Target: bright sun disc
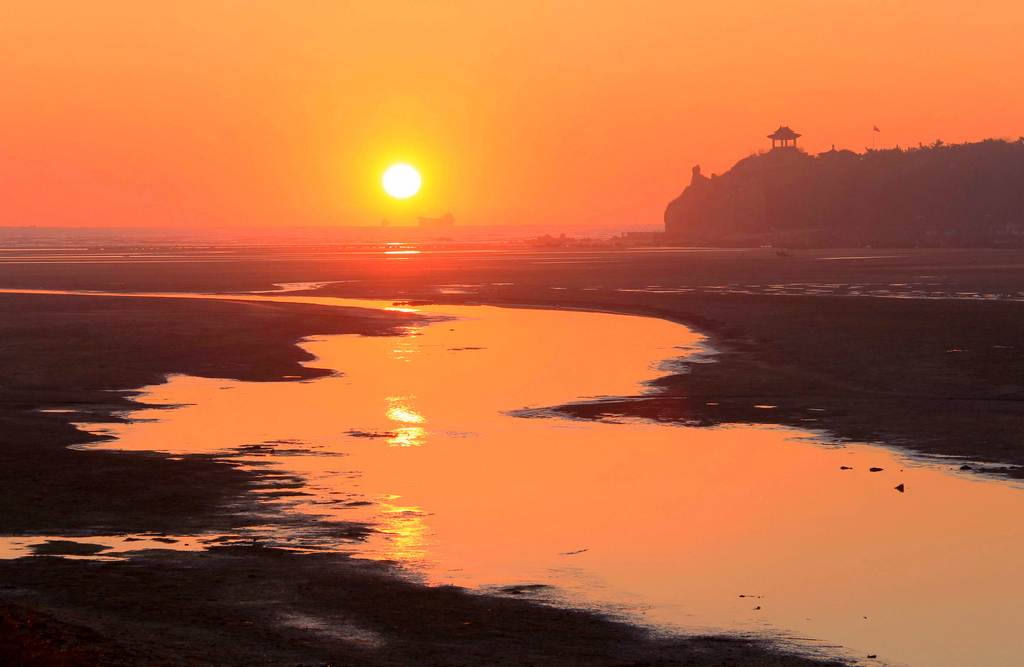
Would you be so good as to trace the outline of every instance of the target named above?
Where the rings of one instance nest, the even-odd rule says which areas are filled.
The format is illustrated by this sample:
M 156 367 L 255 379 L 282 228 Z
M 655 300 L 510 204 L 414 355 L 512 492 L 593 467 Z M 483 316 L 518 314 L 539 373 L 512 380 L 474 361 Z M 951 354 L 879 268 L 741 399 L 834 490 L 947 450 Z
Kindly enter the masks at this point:
M 421 177 L 418 171 L 410 165 L 402 163 L 391 165 L 384 173 L 382 179 L 383 188 L 389 196 L 399 199 L 406 199 L 416 194 L 421 186 Z

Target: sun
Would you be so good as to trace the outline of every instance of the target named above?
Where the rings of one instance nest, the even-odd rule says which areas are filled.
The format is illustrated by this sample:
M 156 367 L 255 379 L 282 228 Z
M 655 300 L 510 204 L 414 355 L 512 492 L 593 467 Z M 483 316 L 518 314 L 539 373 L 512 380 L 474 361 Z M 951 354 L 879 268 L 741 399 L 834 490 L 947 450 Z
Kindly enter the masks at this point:
M 404 199 L 414 196 L 420 190 L 422 182 L 420 174 L 416 168 L 408 164 L 402 163 L 396 163 L 387 168 L 384 172 L 382 178 L 382 186 L 386 193 L 395 199 Z

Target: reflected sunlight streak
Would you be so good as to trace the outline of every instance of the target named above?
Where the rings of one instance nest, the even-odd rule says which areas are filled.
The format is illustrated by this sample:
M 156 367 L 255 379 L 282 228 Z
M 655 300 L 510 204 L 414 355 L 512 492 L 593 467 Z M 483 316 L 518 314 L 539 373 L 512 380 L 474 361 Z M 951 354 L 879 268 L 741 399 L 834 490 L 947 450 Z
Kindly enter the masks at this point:
M 390 419 L 397 422 L 408 424 L 420 424 L 426 421 L 424 417 L 404 403 L 404 397 L 388 397 L 388 401 L 390 405 L 386 412 L 386 416 Z
M 409 425 L 394 430 L 395 435 L 387 440 L 389 446 L 398 447 L 406 447 L 421 446 L 425 442 L 426 430 L 422 427 L 413 425 L 426 423 L 425 417 L 410 407 L 406 402 L 411 397 L 394 396 L 386 398 L 389 406 L 386 412 L 387 418 L 395 422 Z
M 404 562 L 423 560 L 426 554 L 426 543 L 425 536 L 427 532 L 427 528 L 423 519 L 424 513 L 418 506 L 404 506 L 384 505 L 384 512 L 385 518 L 381 531 L 388 536 L 388 542 L 391 548 L 386 550 L 384 554 L 384 559 Z
M 426 434 L 426 430 L 421 427 L 405 427 L 394 430 L 394 436 L 387 439 L 388 446 L 396 447 L 418 447 L 424 444 Z

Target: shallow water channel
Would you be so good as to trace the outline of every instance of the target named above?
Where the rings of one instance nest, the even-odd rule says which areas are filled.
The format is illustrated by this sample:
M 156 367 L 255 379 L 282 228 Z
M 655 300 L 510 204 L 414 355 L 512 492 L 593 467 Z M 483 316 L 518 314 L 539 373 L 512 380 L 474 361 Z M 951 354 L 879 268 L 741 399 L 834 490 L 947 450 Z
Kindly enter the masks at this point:
M 507 592 L 611 608 L 641 622 L 696 631 L 768 633 L 817 650 L 911 665 L 1017 664 L 1024 646 L 1024 585 L 1018 568 L 1024 551 L 1024 495 L 1019 485 L 956 472 L 959 463 L 922 461 L 876 445 L 835 445 L 813 432 L 748 425 L 697 428 L 632 421 L 577 421 L 554 416 L 517 417 L 515 411 L 602 396 L 637 395 L 681 357 L 707 357 L 702 336 L 680 325 L 652 318 L 570 311 L 439 305 L 414 309 L 450 318 L 414 327 L 403 337 L 326 336 L 302 343 L 317 359 L 309 365 L 340 371 L 333 376 L 302 382 L 244 382 L 179 376 L 145 390 L 139 401 L 178 408 L 137 410 L 127 424 L 82 426 L 115 437 L 98 447 L 178 453 L 232 452 L 300 479 L 299 494 L 274 500 L 283 511 L 375 524 L 379 530 L 363 541 L 323 538 L 303 546 L 276 534 L 260 538 L 281 545 L 349 551 L 361 557 L 399 561 L 425 581 L 475 587 L 514 587 Z M 250 298 L 367 307 L 390 307 L 390 302 L 292 296 Z

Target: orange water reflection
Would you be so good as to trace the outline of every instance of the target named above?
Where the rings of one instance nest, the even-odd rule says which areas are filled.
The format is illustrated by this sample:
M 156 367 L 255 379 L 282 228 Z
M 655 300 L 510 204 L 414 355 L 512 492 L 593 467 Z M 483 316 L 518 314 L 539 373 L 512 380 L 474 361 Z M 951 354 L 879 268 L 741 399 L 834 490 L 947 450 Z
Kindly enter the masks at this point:
M 385 501 L 381 503 L 379 531 L 387 537 L 388 546 L 384 555 L 385 559 L 404 563 L 413 562 L 422 562 L 427 556 L 428 545 L 427 541 L 428 529 L 424 521 L 425 514 L 420 508 L 413 506 L 397 506 Z
M 422 424 L 427 420 L 408 405 L 412 397 L 392 396 L 387 398 L 388 407 L 385 413 L 388 419 L 403 425 L 391 430 L 392 436 L 387 441 L 389 445 L 399 447 L 408 447 L 422 445 L 427 431 L 421 426 L 410 426 L 414 424 Z
M 409 338 L 333 336 L 306 343 L 319 365 L 345 374 L 302 383 L 247 383 L 179 376 L 148 391 L 146 401 L 185 405 L 174 410 L 143 410 L 134 416 L 154 420 L 104 426 L 119 438 L 106 447 L 208 453 L 262 442 L 282 453 L 270 459 L 282 469 L 305 477 L 310 496 L 293 508 L 331 518 L 374 521 L 381 531 L 354 549 L 359 556 L 402 561 L 436 582 L 470 585 L 552 583 L 588 600 L 626 604 L 643 619 L 683 627 L 780 632 L 843 645 L 859 656 L 872 652 L 899 664 L 1014 664 L 1024 646 L 1019 631 L 1024 586 L 1017 570 L 1024 539 L 1024 495 L 1019 487 L 955 474 L 876 447 L 824 447 L 804 431 L 743 426 L 702 430 L 643 423 L 601 423 L 513 417 L 507 411 L 597 395 L 637 393 L 640 381 L 658 376 L 657 363 L 700 341 L 684 327 L 654 319 L 585 313 L 445 306 L 421 310 L 458 315 L 459 320 L 428 326 Z
M 393 396 L 386 399 L 389 405 L 386 414 L 388 418 L 394 421 L 405 424 L 417 424 L 425 422 L 424 417 L 412 409 L 407 404 L 409 397 Z

